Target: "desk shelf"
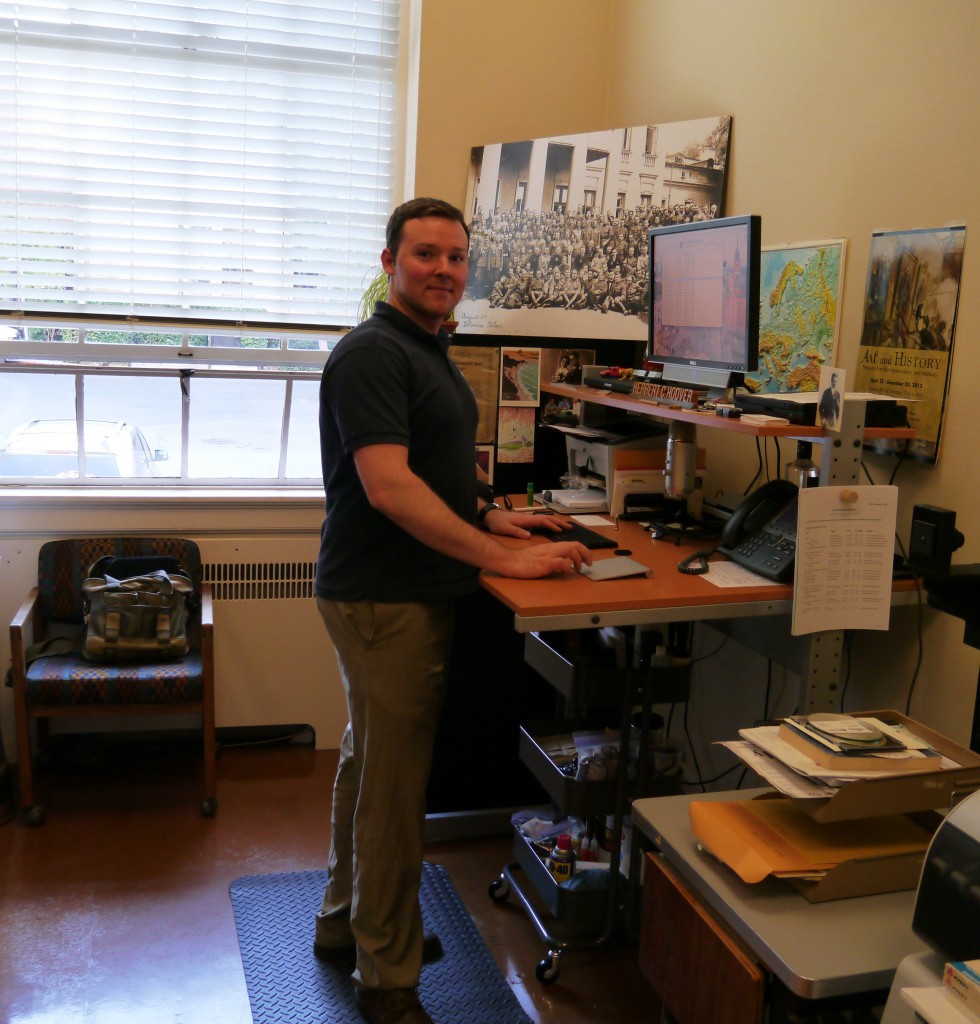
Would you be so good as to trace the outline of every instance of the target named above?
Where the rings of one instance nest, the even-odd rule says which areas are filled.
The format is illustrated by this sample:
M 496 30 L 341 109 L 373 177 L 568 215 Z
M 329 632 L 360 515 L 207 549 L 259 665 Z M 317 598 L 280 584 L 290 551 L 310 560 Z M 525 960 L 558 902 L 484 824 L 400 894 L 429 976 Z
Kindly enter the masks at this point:
M 542 385 L 542 391 L 570 399 L 644 415 L 667 421 L 676 421 L 756 437 L 787 437 L 819 443 L 830 437 L 823 427 L 781 423 L 767 424 L 745 423 L 738 419 L 729 419 L 717 416 L 714 412 L 678 408 L 646 401 L 624 394 L 591 387 L 547 383 Z M 863 431 L 864 440 L 897 439 L 912 439 L 915 435 L 913 428 L 881 427 L 865 427 Z

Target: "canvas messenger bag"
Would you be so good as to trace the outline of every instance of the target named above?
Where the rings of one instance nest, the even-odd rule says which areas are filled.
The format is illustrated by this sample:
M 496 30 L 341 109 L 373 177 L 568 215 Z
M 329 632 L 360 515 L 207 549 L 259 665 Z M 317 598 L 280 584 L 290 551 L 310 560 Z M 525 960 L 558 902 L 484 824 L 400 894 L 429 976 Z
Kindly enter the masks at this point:
M 98 662 L 149 661 L 180 657 L 188 653 L 187 626 L 187 598 L 193 594 L 193 584 L 174 558 L 163 556 L 122 558 L 107 555 L 93 564 L 83 585 L 86 626 L 83 653 L 88 660 Z

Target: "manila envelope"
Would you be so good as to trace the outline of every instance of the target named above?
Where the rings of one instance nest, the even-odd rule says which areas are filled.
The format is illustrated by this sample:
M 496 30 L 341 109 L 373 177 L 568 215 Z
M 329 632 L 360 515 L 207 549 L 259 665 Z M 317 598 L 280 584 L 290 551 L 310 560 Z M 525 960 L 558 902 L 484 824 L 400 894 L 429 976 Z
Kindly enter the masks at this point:
M 792 800 L 778 798 L 725 802 L 695 801 L 689 806 L 693 832 L 712 854 L 728 865 L 746 882 L 758 882 L 770 875 L 816 875 L 830 870 L 845 861 L 925 851 L 931 838 L 930 833 L 904 815 L 870 818 L 844 822 L 818 823 L 798 809 Z

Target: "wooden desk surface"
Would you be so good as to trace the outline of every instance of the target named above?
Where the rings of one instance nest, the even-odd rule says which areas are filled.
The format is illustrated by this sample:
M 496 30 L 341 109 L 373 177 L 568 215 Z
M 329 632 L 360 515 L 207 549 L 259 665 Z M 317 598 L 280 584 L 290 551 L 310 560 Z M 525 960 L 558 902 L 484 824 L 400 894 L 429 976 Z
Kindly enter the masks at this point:
M 765 583 L 747 587 L 719 587 L 701 576 L 680 573 L 676 564 L 694 551 L 709 548 L 716 542 L 709 540 L 676 544 L 673 539 L 654 540 L 638 523 L 620 521 L 618 531 L 611 516 L 603 515 L 611 525 L 588 527 L 617 541 L 617 547 L 630 550 L 630 557 L 650 568 L 650 576 L 596 582 L 578 574 L 534 580 L 507 579 L 484 572 L 481 576 L 481 585 L 515 613 L 515 625 L 519 632 L 553 628 L 571 628 L 783 614 L 791 612 L 793 586 L 786 584 Z M 900 581 L 895 584 L 897 604 L 903 594 L 915 595 L 913 581 Z M 593 551 L 593 560 L 614 557 L 614 548 Z M 509 543 L 528 544 L 533 541 L 505 541 Z M 715 555 L 712 560 L 724 560 L 724 555 Z

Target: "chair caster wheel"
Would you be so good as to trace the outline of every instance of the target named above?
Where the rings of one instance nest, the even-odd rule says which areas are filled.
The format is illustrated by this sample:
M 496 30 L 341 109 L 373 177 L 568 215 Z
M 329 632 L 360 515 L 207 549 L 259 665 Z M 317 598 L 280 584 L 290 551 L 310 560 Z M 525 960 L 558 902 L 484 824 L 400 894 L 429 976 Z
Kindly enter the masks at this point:
M 38 827 L 44 824 L 46 817 L 46 813 L 44 807 L 40 805 L 33 805 L 26 813 L 25 819 L 27 824 L 31 827 Z
M 201 801 L 200 810 L 202 816 L 210 818 L 215 817 L 217 810 L 217 800 L 213 798 L 206 798 Z

